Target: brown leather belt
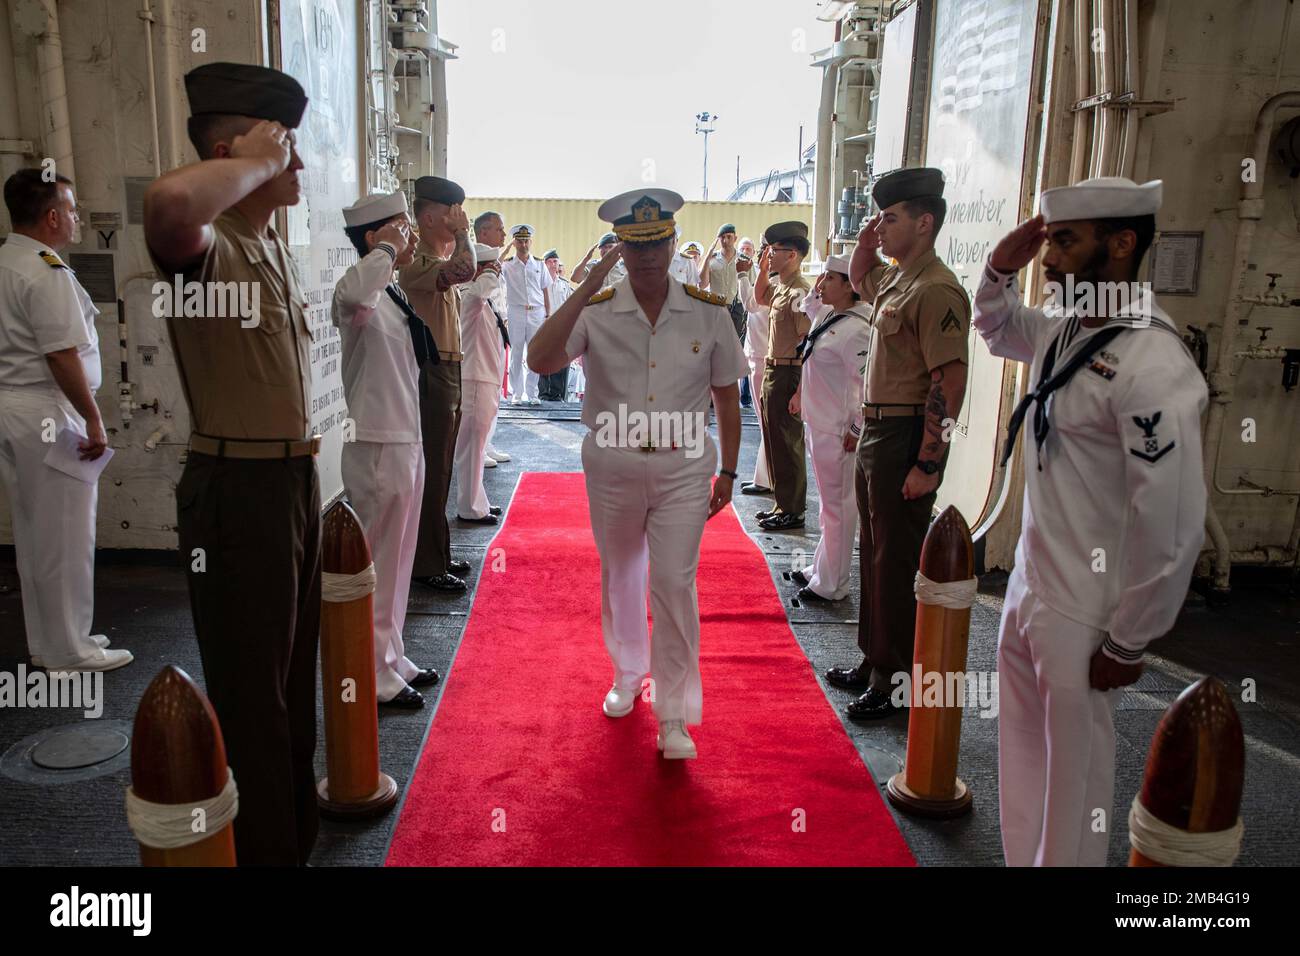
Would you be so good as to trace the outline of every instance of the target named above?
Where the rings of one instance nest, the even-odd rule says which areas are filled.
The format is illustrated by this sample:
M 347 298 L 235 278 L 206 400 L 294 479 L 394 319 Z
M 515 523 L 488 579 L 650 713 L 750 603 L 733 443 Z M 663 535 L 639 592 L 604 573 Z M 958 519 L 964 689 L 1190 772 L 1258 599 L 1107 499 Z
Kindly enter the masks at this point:
M 648 453 L 658 451 L 673 451 L 678 450 L 682 447 L 673 442 L 671 445 L 663 446 L 659 446 L 652 444 L 645 444 L 635 447 L 640 451 Z
M 463 352 L 458 352 L 439 350 L 438 355 L 443 362 L 460 363 L 463 359 Z
M 190 437 L 190 450 L 215 457 L 243 459 L 279 459 L 319 455 L 322 440 L 320 435 L 314 435 L 310 439 L 292 440 L 268 439 L 227 439 L 208 436 L 195 433 Z
M 923 416 L 925 412 L 925 405 L 901 405 L 873 403 L 864 403 L 862 407 L 864 416 L 869 419 L 881 419 L 893 417 L 912 417 Z
M 780 358 L 764 358 L 765 367 L 788 366 L 800 366 L 801 360 L 797 358 L 788 359 Z

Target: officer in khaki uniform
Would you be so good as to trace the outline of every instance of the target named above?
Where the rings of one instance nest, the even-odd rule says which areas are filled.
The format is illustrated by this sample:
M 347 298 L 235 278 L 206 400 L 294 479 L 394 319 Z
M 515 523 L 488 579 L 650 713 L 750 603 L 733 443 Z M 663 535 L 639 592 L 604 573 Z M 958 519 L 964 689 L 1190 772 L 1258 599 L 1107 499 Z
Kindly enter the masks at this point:
M 872 193 L 880 212 L 861 232 L 850 266 L 850 282 L 866 302 L 874 302 L 873 333 L 867 364 L 863 431 L 858 446 L 855 484 L 860 521 L 861 602 L 858 643 L 864 658 L 857 667 L 829 669 L 827 681 L 845 689 L 866 691 L 846 709 L 854 719 L 876 719 L 896 712 L 890 698 L 894 673 L 910 671 L 913 660 L 915 616 L 914 581 L 946 457 L 951 422 L 956 419 L 966 387 L 970 299 L 952 272 L 934 253 L 934 244 L 946 212 L 942 171 L 932 168 L 894 170 L 878 178 Z M 896 260 L 887 267 L 877 249 Z
M 316 660 L 321 602 L 321 502 L 315 457 L 321 440 L 311 432 L 309 347 L 311 339 L 292 256 L 270 221 L 277 209 L 302 199 L 293 134 L 308 104 L 303 88 L 288 75 L 259 66 L 213 63 L 195 69 L 184 77 L 192 113 L 188 131 L 202 161 L 167 173 L 148 188 L 144 202 L 145 238 L 159 275 L 170 284 L 178 274 L 184 281 L 257 283 L 260 309 L 251 319 L 227 315 L 168 316 L 168 329 L 191 419 L 190 454 L 176 493 L 180 553 L 185 566 L 206 688 L 221 725 L 227 756 L 239 793 L 239 812 L 233 827 L 239 864 L 293 865 L 307 862 L 318 830 L 314 777 Z
M 452 560 L 446 508 L 454 465 L 454 453 L 461 412 L 461 373 L 460 303 L 457 285 L 473 279 L 477 264 L 469 234 L 469 222 L 462 208 L 464 189 L 450 180 L 426 175 L 416 180 L 414 208 L 420 239 L 413 262 L 399 271 L 399 284 L 425 325 L 423 341 L 416 339 L 417 361 L 420 367 L 419 387 L 421 428 L 426 470 L 412 579 L 437 591 L 457 593 L 467 590 L 462 575 L 470 571 L 468 562 Z
M 760 404 L 767 442 L 768 470 L 776 499 L 774 509 L 757 513 L 761 528 L 769 530 L 787 530 L 804 527 L 807 481 L 803 421 L 789 410 L 790 400 L 798 390 L 801 363 L 797 349 L 812 323 L 801 305 L 811 286 L 801 273 L 801 265 L 810 248 L 807 225 L 796 220 L 774 224 L 763 233 L 767 246 L 760 261 L 754 296 L 758 304 L 769 307 L 769 333 Z

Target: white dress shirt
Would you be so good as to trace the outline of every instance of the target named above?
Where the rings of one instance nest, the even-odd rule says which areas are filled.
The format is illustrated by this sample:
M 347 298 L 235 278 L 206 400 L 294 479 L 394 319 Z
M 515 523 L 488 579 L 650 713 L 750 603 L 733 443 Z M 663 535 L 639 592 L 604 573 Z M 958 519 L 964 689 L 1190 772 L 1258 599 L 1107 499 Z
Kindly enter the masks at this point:
M 552 285 L 550 273 L 540 259 L 530 256 L 526 261 L 517 256 L 502 263 L 502 275 L 505 280 L 508 306 L 512 310 L 525 307 L 529 310 L 531 319 L 534 315 L 539 321 L 545 318 L 545 304 L 543 292 Z
M 584 307 L 565 346 L 570 360 L 582 355 L 587 378 L 581 421 L 593 430 L 601 426 L 603 413 L 626 419 L 636 413 L 680 413 L 682 417 L 702 415 L 707 422 L 711 387 L 734 385 L 746 372 L 746 363 L 727 309 L 688 295 L 680 283 L 669 278 L 669 292 L 656 323 L 653 327 L 637 302 L 630 283 L 619 283 L 609 299 Z
M 335 287 L 331 310 L 333 324 L 339 328 L 342 348 L 342 374 L 349 417 L 355 422 L 355 440 L 372 442 L 421 443 L 418 391 L 418 370 L 406 314 L 383 290 L 393 279 L 393 256 L 378 247 L 348 269 Z
M 1168 318 L 1148 295 L 1138 306 L 1109 322 L 1130 327 L 1109 342 L 1049 398 L 1049 431 L 1041 451 L 1035 447 L 1032 409 L 1020 432 L 1026 479 L 1022 530 L 1015 559 L 1031 591 L 1055 611 L 1079 623 L 1108 632 L 1102 652 L 1126 664 L 1140 658 L 1145 645 L 1169 632 L 1181 607 L 1204 536 L 1206 497 L 1201 450 L 1200 417 L 1208 402 L 1205 381 Z M 994 355 L 1029 362 L 1031 387 L 1037 384 L 1048 348 L 1059 336 L 1064 344 L 1053 368 L 1058 370 L 1101 329 L 1081 327 L 1076 317 L 1055 305 L 1045 309 L 1025 307 L 1014 275 L 1000 274 L 987 264 L 974 303 L 973 322 Z
M 838 314 L 844 316 L 824 331 L 803 354 L 808 357 L 802 366 L 800 390 L 802 418 L 813 429 L 841 436 L 850 431 L 861 432 L 866 357 L 871 337 L 869 319 L 872 307 L 858 301 L 850 309 L 840 312 L 825 304 L 814 315 L 809 337 Z
M 91 392 L 97 391 L 103 380 L 95 318 L 100 312 L 68 266 L 49 247 L 21 233 L 12 232 L 0 250 L 0 386 L 57 388 L 45 355 L 75 347 Z M 53 258 L 49 263 L 41 254 Z
M 504 379 L 505 365 L 505 349 L 492 300 L 502 279 L 489 269 L 470 282 L 460 285 L 460 319 L 462 350 L 461 377 L 463 381 L 491 382 L 499 386 Z
M 695 261 L 677 252 L 670 264 L 669 272 L 670 276 L 685 284 L 698 285 L 699 280 Z

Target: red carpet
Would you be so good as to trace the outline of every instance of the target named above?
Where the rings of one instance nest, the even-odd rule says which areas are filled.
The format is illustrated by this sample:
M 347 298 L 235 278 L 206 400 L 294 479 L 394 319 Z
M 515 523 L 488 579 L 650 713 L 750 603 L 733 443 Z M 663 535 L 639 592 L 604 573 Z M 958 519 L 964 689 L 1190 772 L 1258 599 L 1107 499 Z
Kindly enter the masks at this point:
M 612 676 L 599 625 L 599 568 L 581 474 L 525 473 L 502 529 L 488 551 L 474 606 L 391 844 L 387 865 L 669 865 L 850 866 L 913 865 L 913 860 L 867 770 L 832 709 L 791 632 L 763 557 L 728 508 L 706 526 L 699 579 L 705 723 L 691 731 L 699 750 L 698 760 L 665 762 L 654 748 L 656 726 L 649 705 L 639 700 L 632 715 L 612 721 L 599 708 Z

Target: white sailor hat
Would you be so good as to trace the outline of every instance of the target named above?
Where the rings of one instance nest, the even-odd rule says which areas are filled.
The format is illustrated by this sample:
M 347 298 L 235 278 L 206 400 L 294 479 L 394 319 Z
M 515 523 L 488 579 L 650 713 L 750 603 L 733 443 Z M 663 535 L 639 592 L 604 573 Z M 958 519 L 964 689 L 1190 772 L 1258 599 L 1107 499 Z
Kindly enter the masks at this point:
M 474 243 L 474 249 L 477 263 L 487 262 L 497 260 L 499 253 L 498 248 L 482 243 Z
M 827 257 L 824 266 L 824 272 L 834 272 L 842 275 L 846 277 L 849 275 L 849 257 L 840 255 L 832 255 Z
M 604 202 L 597 211 L 598 218 L 615 226 L 613 231 L 620 240 L 635 242 L 651 242 L 671 237 L 675 234 L 676 226 L 673 216 L 686 203 L 681 195 L 670 190 L 655 188 L 647 189 L 641 188 L 622 193 Z
M 684 244 L 681 250 L 683 254 L 686 254 L 693 250 L 698 254 L 702 254 L 703 248 L 699 242 L 693 240 Z
M 1124 177 L 1099 177 L 1085 180 L 1075 185 L 1044 190 L 1040 198 L 1040 210 L 1046 223 L 1091 219 L 1123 218 L 1156 214 L 1160 208 L 1162 197 L 1162 180 L 1155 180 L 1140 185 Z
M 520 224 L 513 227 L 510 232 L 511 238 L 518 238 L 531 239 L 534 234 L 534 230 L 532 226 L 527 224 Z
M 407 213 L 408 209 L 406 195 L 401 191 L 390 193 L 376 193 L 361 197 L 356 202 L 342 210 L 346 227 L 352 227 L 366 225 L 383 221 Z

